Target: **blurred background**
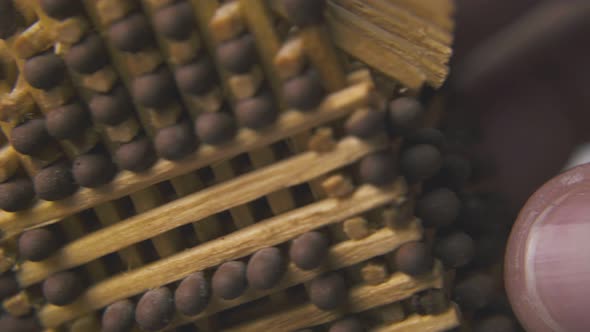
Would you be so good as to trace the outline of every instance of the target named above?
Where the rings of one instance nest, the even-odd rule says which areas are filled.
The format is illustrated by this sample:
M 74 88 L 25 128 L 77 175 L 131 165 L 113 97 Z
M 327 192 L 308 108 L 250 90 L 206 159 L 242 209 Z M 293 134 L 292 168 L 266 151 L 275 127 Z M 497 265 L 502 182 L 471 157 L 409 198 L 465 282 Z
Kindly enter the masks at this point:
M 457 0 L 458 8 L 455 52 L 452 62 L 452 73 L 446 88 L 450 118 L 446 124 L 448 135 L 476 161 L 476 173 L 482 179 L 478 185 L 486 191 L 503 194 L 511 208 L 507 216 L 506 225 L 508 230 L 518 211 L 534 191 L 547 181 L 565 169 L 590 161 L 590 21 L 590 0 Z M 500 257 L 490 265 L 479 269 L 459 271 L 459 281 L 455 289 L 455 300 L 459 302 L 466 313 L 466 317 L 476 321 L 474 331 L 513 331 L 519 329 L 493 313 L 505 313 L 509 306 L 502 294 L 495 294 L 490 301 L 483 301 L 486 283 L 474 280 L 473 272 L 501 279 L 504 232 L 495 230 L 493 225 L 485 225 L 483 236 L 476 239 L 476 263 L 487 257 Z M 501 238 L 492 246 L 489 237 Z M 498 219 L 490 219 L 491 223 L 498 223 Z
M 473 136 L 474 150 L 494 168 L 491 187 L 506 193 L 517 208 L 543 183 L 566 167 L 590 160 L 588 143 L 590 136 L 590 55 L 590 1 L 584 0 L 458 0 L 456 44 L 449 87 L 452 96 L 450 106 L 456 122 L 470 121 L 469 127 L 477 128 L 477 141 Z

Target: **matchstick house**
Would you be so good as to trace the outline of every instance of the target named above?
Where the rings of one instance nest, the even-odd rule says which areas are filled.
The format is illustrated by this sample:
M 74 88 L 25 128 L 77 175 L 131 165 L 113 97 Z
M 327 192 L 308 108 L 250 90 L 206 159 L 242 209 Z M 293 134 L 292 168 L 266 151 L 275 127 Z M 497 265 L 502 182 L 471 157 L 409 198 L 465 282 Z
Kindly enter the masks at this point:
M 423 92 L 439 88 L 447 77 L 453 28 L 451 0 L 57 0 L 0 0 L 0 294 L 3 310 L 0 320 L 1 331 L 323 331 L 422 332 L 452 330 L 460 325 L 460 314 L 449 293 L 453 268 L 466 263 L 444 250 L 470 241 L 456 238 L 436 245 L 436 228 L 450 225 L 459 215 L 460 202 L 454 186 L 463 184 L 460 172 L 449 173 L 444 146 L 436 129 L 445 113 Z

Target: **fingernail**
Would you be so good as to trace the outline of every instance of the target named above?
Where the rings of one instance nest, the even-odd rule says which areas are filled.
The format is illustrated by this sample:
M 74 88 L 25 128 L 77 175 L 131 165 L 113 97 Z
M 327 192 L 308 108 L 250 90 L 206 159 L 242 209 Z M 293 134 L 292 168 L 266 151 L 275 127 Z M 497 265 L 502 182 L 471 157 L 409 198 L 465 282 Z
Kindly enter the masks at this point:
M 523 208 L 513 229 L 510 237 L 506 255 L 505 278 L 508 295 L 516 314 L 527 331 L 536 332 L 575 332 L 590 331 L 590 317 L 587 310 L 590 305 L 590 164 L 586 164 L 559 175 L 547 183 L 532 196 Z

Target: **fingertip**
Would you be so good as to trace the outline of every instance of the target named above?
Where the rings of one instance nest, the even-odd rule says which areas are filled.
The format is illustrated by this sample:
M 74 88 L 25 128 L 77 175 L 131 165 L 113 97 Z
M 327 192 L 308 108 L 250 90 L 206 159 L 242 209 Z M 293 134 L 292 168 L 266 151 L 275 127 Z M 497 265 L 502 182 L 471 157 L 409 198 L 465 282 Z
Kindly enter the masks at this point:
M 590 214 L 590 164 L 586 164 L 559 175 L 540 188 L 528 201 L 522 210 L 512 231 L 508 244 L 505 262 L 505 280 L 509 299 L 518 318 L 528 331 L 543 332 L 559 331 L 580 332 L 590 330 L 590 321 L 587 317 L 587 309 L 590 303 L 590 222 L 587 216 Z

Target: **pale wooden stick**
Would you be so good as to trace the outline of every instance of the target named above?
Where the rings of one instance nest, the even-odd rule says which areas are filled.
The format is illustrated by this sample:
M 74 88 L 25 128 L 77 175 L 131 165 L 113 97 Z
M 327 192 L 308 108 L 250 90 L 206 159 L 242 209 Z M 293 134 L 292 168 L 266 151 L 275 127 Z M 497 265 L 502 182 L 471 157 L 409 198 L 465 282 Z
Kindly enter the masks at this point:
M 116 224 L 123 219 L 120 210 L 116 204 L 117 203 L 104 203 L 94 208 L 94 210 L 100 223 L 105 227 Z M 130 270 L 142 266 L 144 261 L 138 247 L 134 246 L 128 246 L 128 247 L 120 249 L 117 253 L 125 264 L 127 269 Z
M 182 198 L 168 204 L 155 208 L 93 233 L 60 249 L 51 259 L 51 264 L 25 263 L 18 274 L 21 284 L 28 285 L 41 280 L 50 273 L 75 266 L 178 227 L 243 204 L 282 188 L 291 187 L 356 161 L 371 152 L 379 149 L 382 145 L 376 145 L 363 142 L 351 138 L 341 142 L 334 152 L 322 155 L 310 152 L 250 173 Z M 211 200 L 211 197 L 224 197 L 223 200 Z M 94 250 L 84 250 L 90 247 Z
M 0 212 L 0 227 L 5 239 L 19 234 L 24 230 L 55 222 L 60 218 L 107 201 L 114 200 L 151 185 L 219 161 L 233 157 L 247 151 L 268 145 L 300 132 L 345 115 L 367 102 L 372 88 L 367 84 L 359 84 L 332 95 L 326 99 L 318 111 L 304 114 L 295 111 L 291 111 L 283 115 L 272 128 L 257 133 L 247 130 L 241 130 L 237 138 L 231 143 L 221 148 L 201 147 L 197 152 L 180 162 L 172 162 L 161 160 L 153 166 L 151 170 L 142 174 L 136 174 L 129 172 L 120 172 L 116 178 L 109 184 L 99 189 L 80 189 L 76 195 L 59 202 L 40 202 L 29 210 L 16 214 Z
M 285 80 L 297 76 L 304 70 L 307 63 L 303 42 L 300 36 L 294 36 L 285 42 L 283 46 L 278 51 L 273 61 L 280 79 Z
M 391 202 L 399 195 L 399 188 L 379 189 L 369 186 L 363 186 L 347 199 L 327 199 L 261 222 L 220 238 L 181 252 L 143 267 L 114 277 L 97 284 L 90 288 L 72 304 L 61 307 L 46 305 L 39 311 L 39 318 L 44 327 L 54 327 L 86 313 L 103 307 L 119 299 L 130 297 L 143 291 L 179 280 L 193 272 L 216 266 L 225 261 L 246 256 L 266 247 L 282 243 L 296 236 Z M 166 215 L 173 215 L 177 218 L 191 218 L 194 214 L 191 210 L 188 217 L 186 211 L 167 209 Z M 144 231 L 153 227 L 149 221 L 143 223 Z M 109 232 L 111 239 L 113 234 L 130 235 L 126 232 Z M 406 292 L 407 288 L 399 287 Z
M 17 170 L 19 166 L 19 160 L 17 152 L 10 145 L 6 145 L 0 149 L 0 182 L 4 182 L 14 175 Z
M 150 238 L 159 256 L 163 258 L 173 255 L 182 248 L 182 239 L 178 229 L 171 229 L 166 232 Z M 145 212 L 150 211 L 162 205 L 163 200 L 160 193 L 156 187 L 148 187 L 148 188 L 135 192 L 130 196 L 136 210 L 138 216 Z M 168 222 L 168 218 L 163 218 L 161 222 Z
M 77 216 L 73 216 L 65 219 L 60 225 L 69 241 L 81 237 L 85 234 L 82 224 L 82 220 Z M 89 278 L 90 283 L 93 284 L 104 280 L 108 274 L 106 268 L 99 259 L 86 263 L 84 269 Z M 88 314 L 76 320 L 70 328 L 70 331 L 98 331 L 99 325 L 94 314 Z
M 295 201 L 291 193 L 288 189 L 282 189 L 268 195 L 267 198 L 273 214 L 278 215 L 292 209 L 296 206 Z M 276 162 L 273 152 L 270 148 L 262 148 L 254 151 L 249 154 L 250 159 L 254 167 L 261 168 L 271 165 Z
M 371 332 L 412 332 L 416 331 L 427 332 L 433 332 L 446 331 L 459 326 L 461 322 L 460 311 L 454 304 L 446 312 L 439 315 L 431 315 L 427 316 L 413 315 L 400 322 L 395 323 L 388 326 L 383 326 L 372 329 Z
M 240 204 L 232 204 L 233 207 L 229 209 L 234 224 L 238 229 L 246 227 L 252 225 L 254 222 L 254 218 L 248 205 Z M 212 165 L 211 167 L 215 176 L 217 180 L 223 183 L 223 181 L 228 181 L 232 179 L 240 179 L 235 177 L 235 174 L 229 162 L 222 162 L 224 163 L 216 164 Z M 226 194 L 221 196 L 209 196 L 212 197 L 223 197 L 227 200 Z M 266 191 L 262 192 L 258 192 L 258 196 L 262 196 Z M 242 202 L 246 203 L 249 201 L 244 201 Z M 244 188 L 248 188 L 246 185 Z
M 346 78 L 343 65 L 339 55 L 332 44 L 333 43 L 324 26 L 310 26 L 301 28 L 299 34 L 302 39 L 307 56 L 313 65 L 314 69 L 318 72 L 325 87 L 329 92 L 337 91 L 345 87 L 346 83 Z
M 214 0 L 206 0 L 207 4 L 204 5 L 208 8 L 202 14 L 205 22 L 207 23 L 208 27 L 200 30 L 204 32 L 211 31 L 211 35 L 216 42 L 223 42 L 241 34 L 246 28 L 245 23 L 241 17 L 241 5 L 239 1 L 232 1 L 222 4 L 218 7 L 220 1 Z
M 420 17 L 427 21 L 431 21 L 435 25 L 439 26 L 441 30 L 444 30 L 450 33 L 454 30 L 454 25 L 453 15 L 455 11 L 455 5 L 453 1 L 445 0 L 435 0 L 437 1 L 429 0 L 392 0 L 391 2 L 411 12 L 415 15 Z
M 8 250 L 4 247 L 0 247 L 0 274 L 2 274 L 10 270 L 14 267 L 16 262 L 15 251 L 14 249 Z
M 193 223 L 193 228 L 195 231 L 196 237 L 199 242 L 205 242 L 223 235 L 223 230 L 219 220 L 214 216 L 210 216 Z M 169 180 L 180 198 L 181 197 L 187 196 L 197 191 L 203 189 L 203 185 L 198 176 L 193 173 L 189 173 Z
M 280 40 L 273 23 L 271 13 L 267 5 L 264 0 L 239 0 L 241 11 L 249 30 L 255 38 L 262 66 L 273 92 L 280 104 L 281 88 L 280 80 L 274 66 L 274 59 L 280 47 Z
M 68 241 L 72 241 L 85 235 L 85 231 L 82 224 L 83 221 L 77 216 L 72 216 L 65 219 L 60 225 L 67 237 Z M 89 262 L 84 266 L 86 271 L 89 276 L 92 283 L 98 282 L 104 279 L 108 274 L 105 266 L 98 260 L 94 260 Z
M 346 79 L 341 59 L 332 44 L 332 40 L 322 26 L 311 26 L 302 28 L 300 32 L 300 36 L 304 44 L 307 55 L 322 78 L 322 80 L 329 91 L 337 91 L 345 86 Z M 287 16 L 284 6 L 280 0 L 266 0 L 267 4 L 274 11 L 283 17 Z
M 368 4 L 361 0 L 332 0 L 331 2 L 343 7 L 363 18 L 367 21 L 372 22 L 382 29 L 395 34 L 409 40 L 417 45 L 421 45 L 434 51 L 440 54 L 450 53 L 450 46 L 453 41 L 452 31 L 450 29 L 442 28 L 435 23 L 430 17 L 426 18 L 416 14 L 419 6 L 418 1 L 413 1 L 412 5 L 402 4 L 405 0 L 376 0 L 372 1 Z M 449 18 L 451 14 L 451 7 L 447 1 L 436 1 L 428 0 L 433 8 L 435 6 L 434 2 L 442 4 L 448 7 L 445 11 L 440 11 L 436 14 L 442 16 L 446 12 Z
M 13 45 L 12 47 L 16 56 L 15 58 L 25 59 L 50 48 L 54 42 L 54 38 L 47 29 L 46 30 L 40 22 L 36 22 L 25 30 L 18 34 L 8 39 L 7 42 Z
M 268 194 L 266 198 L 274 215 L 279 215 L 295 208 L 296 206 L 295 200 L 288 189 L 284 189 Z M 270 148 L 266 147 L 261 149 L 253 151 L 249 155 L 252 165 L 256 168 L 261 168 L 272 164 L 276 162 L 273 151 Z M 274 292 L 269 295 L 273 306 L 276 305 L 280 305 L 288 300 L 287 294 L 283 292 Z
M 448 68 L 447 63 L 451 55 L 451 51 L 450 44 L 435 50 L 419 45 L 413 40 L 409 39 L 407 35 L 401 35 L 387 31 L 377 24 L 382 24 L 384 13 L 378 8 L 371 6 L 366 6 L 372 9 L 360 15 L 358 13 L 347 10 L 352 6 L 354 8 L 355 3 L 348 4 L 349 8 L 345 8 L 344 5 L 349 2 L 353 2 L 353 0 L 341 0 L 342 6 L 333 1 L 328 4 L 331 17 L 336 18 L 345 22 L 352 28 L 357 30 L 362 34 L 369 36 L 373 39 L 379 41 L 378 44 L 383 46 L 388 52 L 381 55 L 383 59 L 387 59 L 389 53 L 395 53 L 413 65 L 418 66 L 425 75 L 429 83 L 438 88 L 444 81 L 448 73 Z M 368 18 L 373 17 L 382 17 L 382 19 L 374 22 Z
M 200 320 L 217 313 L 242 304 L 256 300 L 274 292 L 292 287 L 299 284 L 304 283 L 330 270 L 335 270 L 359 263 L 368 259 L 396 249 L 401 244 L 419 239 L 421 236 L 421 228 L 418 223 L 414 223 L 412 227 L 399 232 L 393 232 L 387 229 L 380 230 L 364 240 L 356 241 L 346 241 L 335 245 L 331 247 L 326 260 L 327 263 L 316 269 L 308 271 L 302 270 L 298 268 L 292 263 L 289 264 L 287 271 L 281 282 L 271 290 L 263 291 L 257 291 L 249 288 L 240 298 L 230 301 L 223 300 L 218 298 L 212 299 L 208 307 L 200 314 L 194 317 L 185 317 L 181 315 L 177 315 L 171 326 L 177 326 L 189 321 Z
M 349 295 L 348 312 L 353 313 L 361 312 L 410 297 L 412 294 L 426 289 L 440 287 L 442 283 L 441 267 L 439 263 L 435 268 L 432 273 L 421 278 L 414 278 L 401 273 L 395 273 L 385 282 L 378 285 L 361 285 L 350 290 Z M 324 311 L 309 303 L 255 320 L 224 330 L 225 331 L 240 331 L 240 332 L 273 330 L 282 331 L 293 331 L 302 328 L 323 324 L 337 319 L 342 316 L 342 311 Z

